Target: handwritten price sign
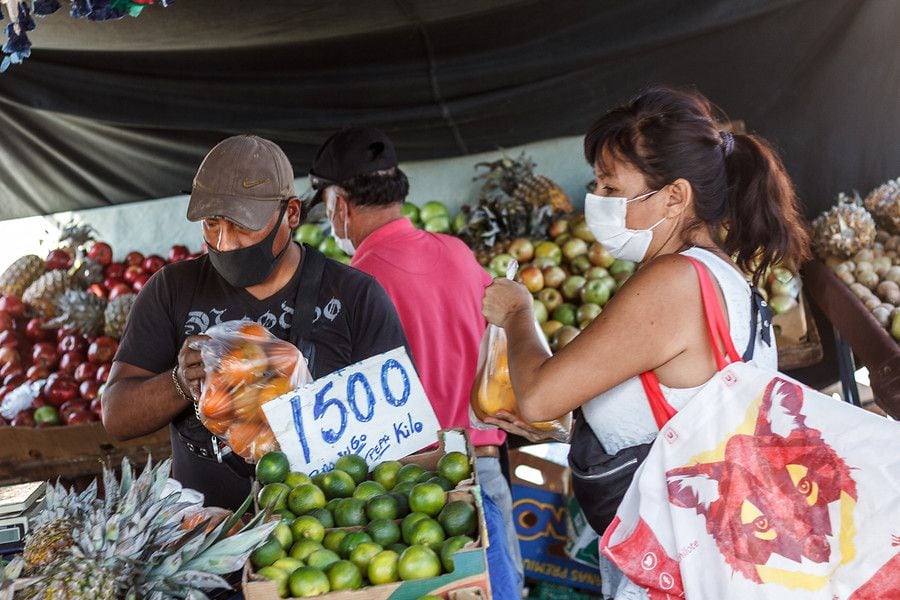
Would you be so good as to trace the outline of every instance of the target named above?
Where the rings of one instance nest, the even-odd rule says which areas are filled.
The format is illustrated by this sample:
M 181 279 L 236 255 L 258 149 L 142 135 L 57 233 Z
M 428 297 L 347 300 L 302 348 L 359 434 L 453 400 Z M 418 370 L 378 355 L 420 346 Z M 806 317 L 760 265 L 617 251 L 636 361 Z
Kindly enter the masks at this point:
M 439 424 L 415 370 L 404 348 L 400 347 L 337 371 L 266 403 L 262 407 L 282 450 L 289 458 L 292 470 L 313 474 L 331 470 L 338 457 L 351 453 L 360 455 L 371 465 L 382 461 L 401 458 L 435 442 Z

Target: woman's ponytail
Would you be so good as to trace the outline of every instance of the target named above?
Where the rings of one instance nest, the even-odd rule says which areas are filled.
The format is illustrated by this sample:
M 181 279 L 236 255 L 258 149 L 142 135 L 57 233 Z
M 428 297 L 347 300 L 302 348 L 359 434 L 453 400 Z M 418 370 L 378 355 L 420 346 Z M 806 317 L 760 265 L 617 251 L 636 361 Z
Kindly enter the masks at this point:
M 723 151 L 730 148 L 725 157 L 725 165 L 727 185 L 725 226 L 727 231 L 723 244 L 723 250 L 735 258 L 738 265 L 747 273 L 752 273 L 754 283 L 760 282 L 769 267 L 779 264 L 795 269 L 811 257 L 809 232 L 799 208 L 795 190 L 781 160 L 765 139 L 752 135 L 733 135 L 733 144 L 727 144 L 727 138 L 723 138 Z

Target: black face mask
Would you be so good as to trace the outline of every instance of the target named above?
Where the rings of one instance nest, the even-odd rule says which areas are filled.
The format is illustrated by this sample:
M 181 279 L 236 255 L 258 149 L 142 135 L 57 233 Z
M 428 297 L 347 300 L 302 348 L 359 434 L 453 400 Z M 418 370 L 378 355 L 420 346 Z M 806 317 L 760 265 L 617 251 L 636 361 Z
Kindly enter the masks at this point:
M 280 212 L 276 224 L 267 236 L 259 242 L 250 246 L 229 251 L 221 252 L 208 246 L 209 259 L 216 271 L 232 286 L 243 288 L 254 286 L 266 280 L 291 243 L 289 239 L 282 250 L 275 256 L 272 255 L 273 243 L 287 208 L 285 203 Z

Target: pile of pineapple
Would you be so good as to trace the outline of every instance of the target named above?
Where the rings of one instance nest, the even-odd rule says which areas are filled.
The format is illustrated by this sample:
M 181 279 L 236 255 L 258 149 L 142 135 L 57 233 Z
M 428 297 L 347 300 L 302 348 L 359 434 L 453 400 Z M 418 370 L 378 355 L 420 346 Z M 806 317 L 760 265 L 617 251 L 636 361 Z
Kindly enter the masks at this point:
M 171 462 L 167 460 L 156 466 L 149 464 L 138 476 L 126 458 L 122 463 L 121 478 L 105 466 L 102 478 L 103 498 L 98 492 L 97 479 L 81 494 L 49 483 L 42 508 L 32 519 L 23 554 L 0 571 L 0 600 L 24 599 L 67 600 L 110 600 L 124 598 L 206 598 L 205 592 L 232 586 L 222 577 L 240 569 L 251 553 L 265 542 L 277 524 L 263 511 L 244 525 L 241 519 L 252 501 L 250 497 L 236 514 L 229 513 L 215 525 L 208 519 L 193 518 L 201 510 L 198 504 L 169 480 Z
M 854 293 L 882 326 L 890 331 L 895 340 L 900 341 L 900 178 L 879 185 L 864 200 L 857 194 L 851 197 L 845 194 L 839 195 L 837 204 L 814 220 L 813 242 L 817 255 Z
M 87 224 L 71 223 L 63 229 L 58 244 L 43 258 L 36 255 L 21 256 L 0 274 L 0 425 L 39 426 L 82 423 L 98 419 L 101 411 L 100 398 L 120 338 L 137 295 L 153 273 L 169 263 L 194 257 L 185 246 L 172 246 L 168 258 L 132 252 L 115 262 L 110 244 L 94 239 L 94 230 Z M 31 404 L 26 407 L 24 401 L 6 402 L 9 394 L 28 394 Z

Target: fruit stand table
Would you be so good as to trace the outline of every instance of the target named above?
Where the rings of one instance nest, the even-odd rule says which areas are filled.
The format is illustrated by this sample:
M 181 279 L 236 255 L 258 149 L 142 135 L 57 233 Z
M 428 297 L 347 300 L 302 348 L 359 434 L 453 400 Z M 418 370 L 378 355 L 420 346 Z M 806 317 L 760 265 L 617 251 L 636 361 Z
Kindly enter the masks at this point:
M 841 378 L 846 398 L 858 398 L 854 379 L 853 354 L 868 368 L 876 404 L 894 419 L 900 418 L 900 348 L 889 332 L 884 329 L 846 285 L 842 282 L 821 261 L 813 261 L 804 265 L 803 274 L 804 287 L 832 324 L 835 330 Z

